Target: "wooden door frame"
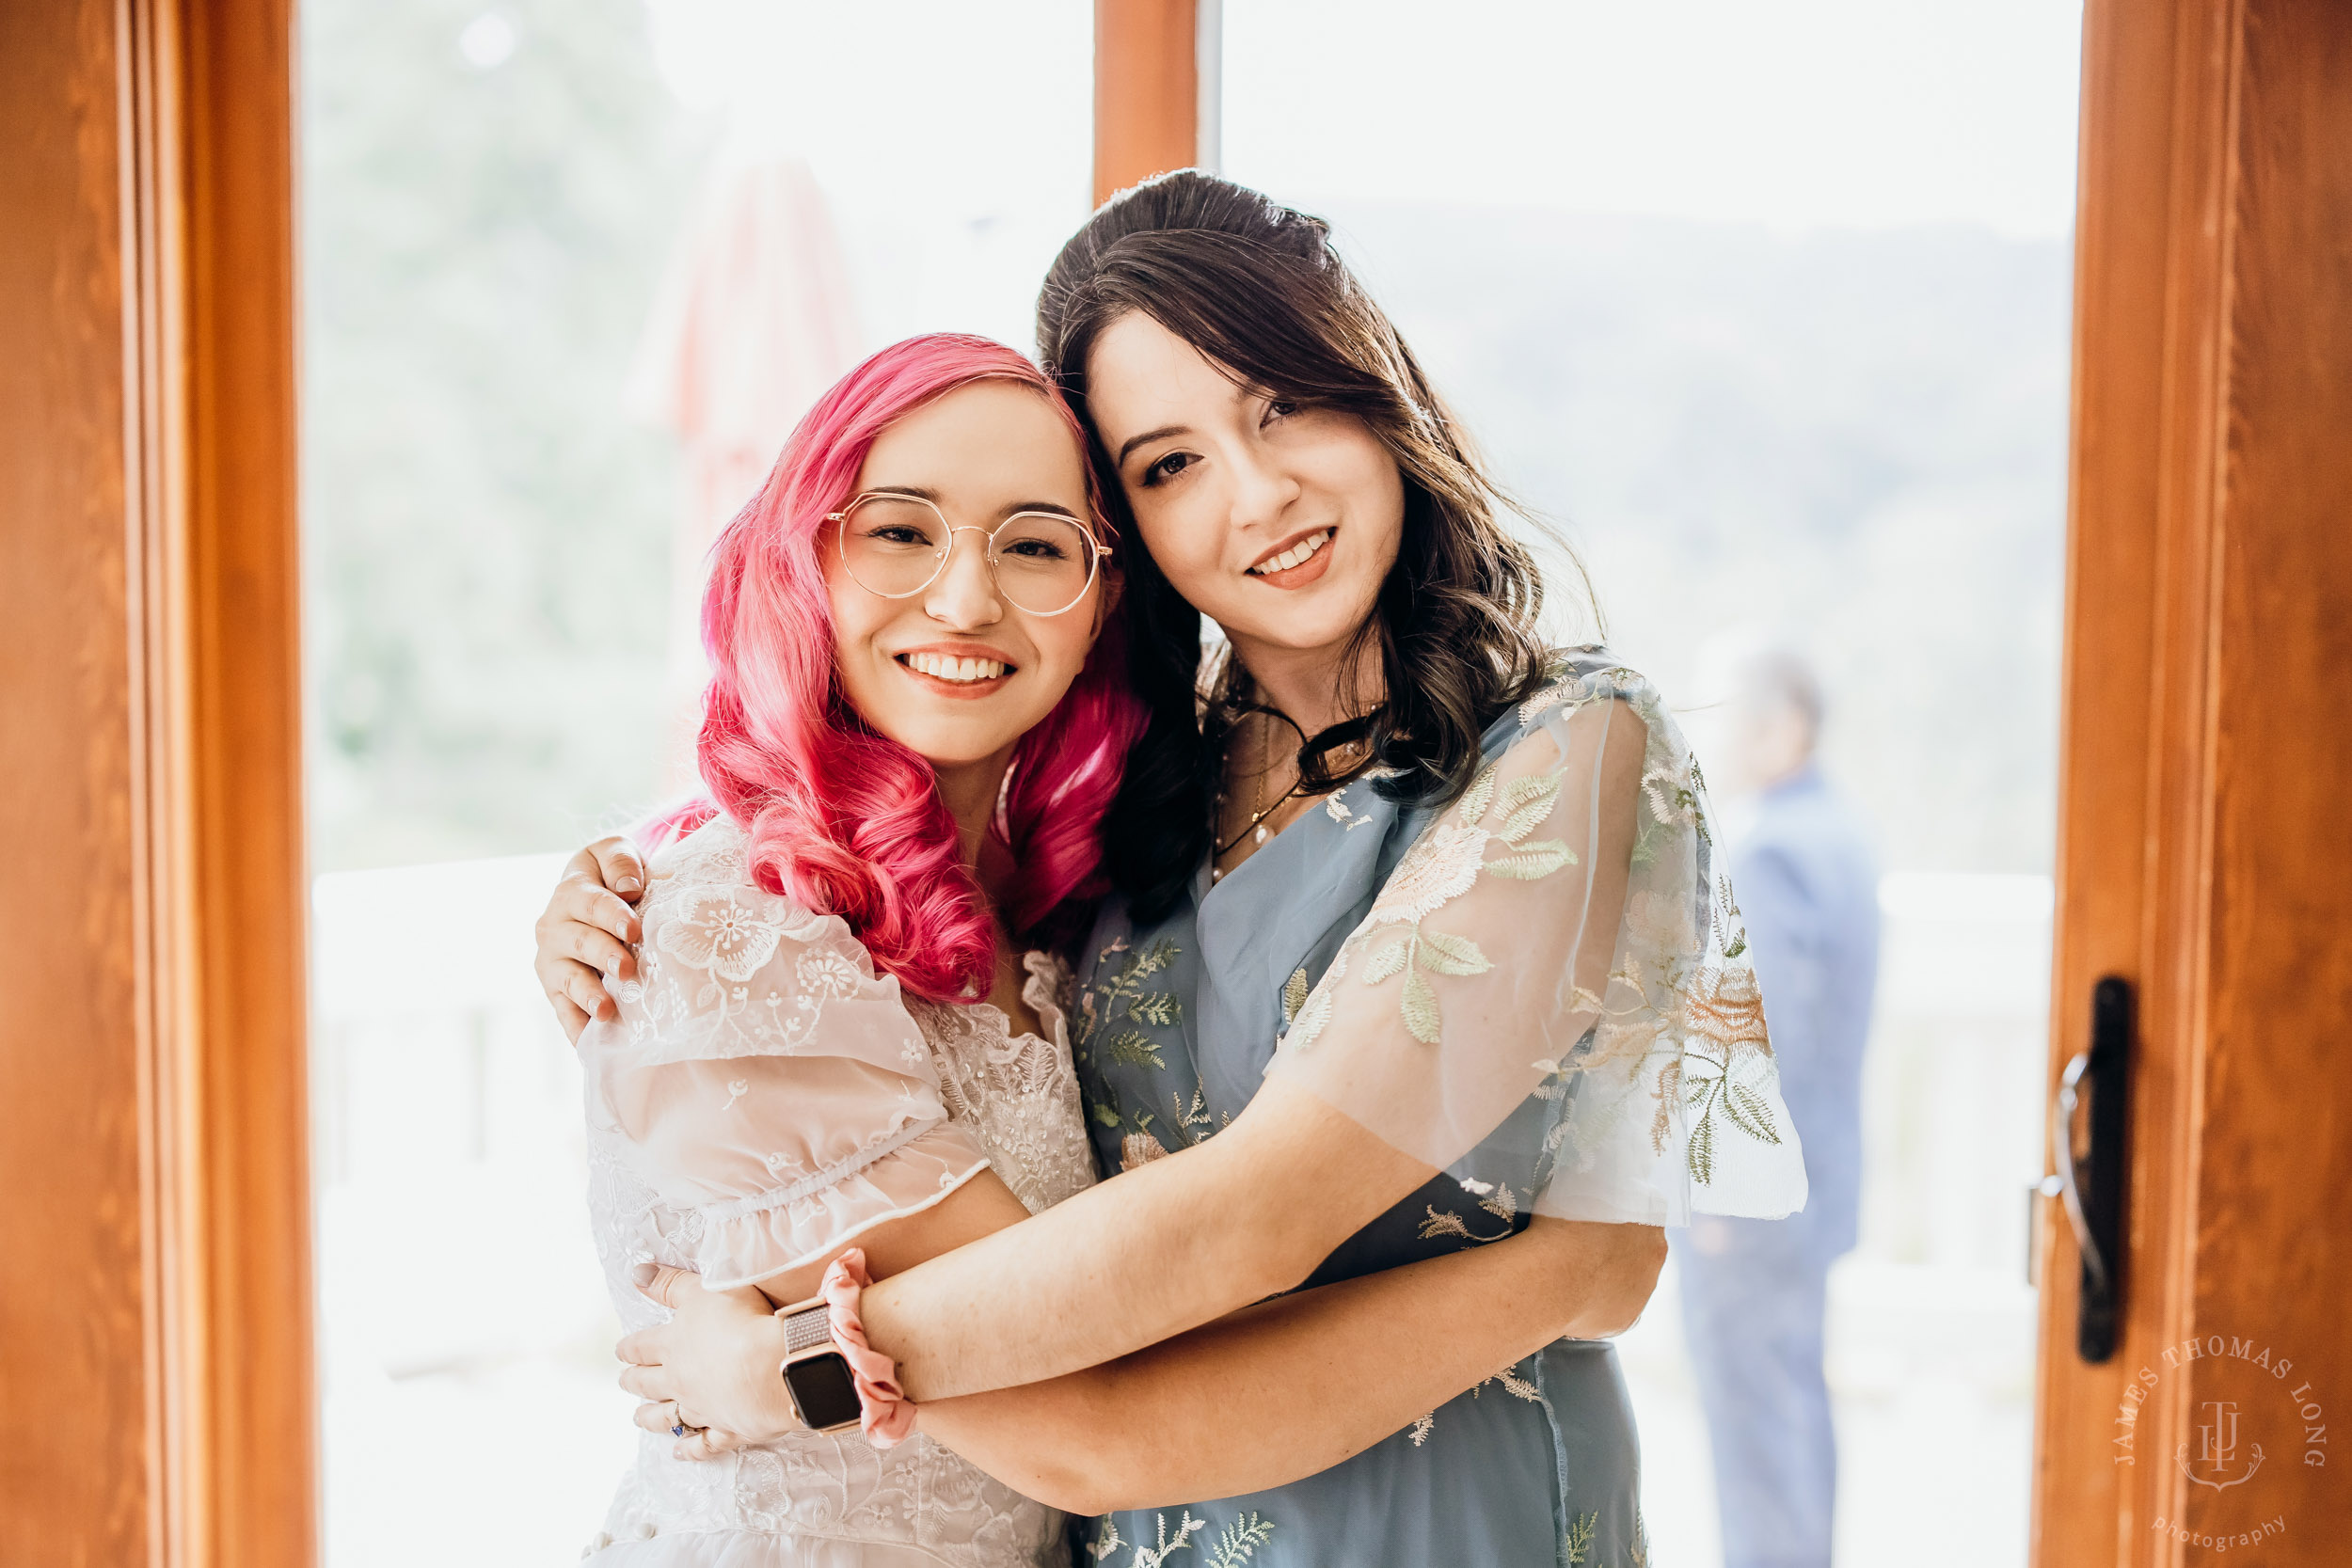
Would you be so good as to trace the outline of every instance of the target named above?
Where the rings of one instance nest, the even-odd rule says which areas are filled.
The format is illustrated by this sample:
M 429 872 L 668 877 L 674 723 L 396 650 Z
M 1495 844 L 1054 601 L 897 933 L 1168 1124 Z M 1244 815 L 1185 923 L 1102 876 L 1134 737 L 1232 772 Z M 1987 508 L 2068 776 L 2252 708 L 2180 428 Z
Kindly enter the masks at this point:
M 0 455 L 25 483 L 9 490 L 8 560 L 25 564 L 16 657 L 0 665 L 0 738 L 10 753 L 0 799 L 33 847 L 0 861 L 0 895 L 17 911 L 56 911 L 40 942 L 0 944 L 0 981 L 16 999 L 61 1001 L 41 1037 L 0 1042 L 10 1103 L 0 1106 L 0 1167 L 42 1201 L 0 1208 L 0 1376 L 25 1418 L 0 1425 L 0 1559 L 165 1568 L 303 1568 L 320 1549 L 306 1041 L 307 916 L 300 723 L 294 0 L 30 0 L 0 24 L 0 87 L 23 157 L 6 198 L 1 317 L 28 352 L 19 379 L 0 384 Z M 1104 0 L 1098 43 L 1097 168 L 1116 186 L 1194 159 L 1200 17 L 1189 0 L 1126 7 Z
M 45 358 L 0 401 L 0 458 L 39 480 L 11 489 L 9 557 L 40 567 L 0 675 L 1 800 L 30 843 L 0 863 L 0 889 L 22 920 L 58 919 L 0 958 L 10 997 L 72 1001 L 8 1040 L 7 1169 L 49 1182 L 0 1219 L 9 1328 L 0 1358 L 20 1418 L 0 1430 L 0 1556 L 164 1568 L 296 1568 L 317 1558 L 317 1466 L 305 1061 L 292 0 L 53 0 L 13 8 L 0 67 L 15 124 L 42 132 L 8 190 L 40 211 L 8 237 L 8 285 L 49 293 L 0 306 Z M 2135 1369 L 2210 1321 L 2217 1242 L 2197 1160 L 2233 1109 L 2215 1098 L 2232 1047 L 2215 1035 L 2233 764 L 2223 715 L 2240 524 L 2231 510 L 2246 346 L 2236 328 L 2249 157 L 2247 60 L 2266 22 L 2320 0 L 2092 0 L 2087 5 L 2054 1059 L 2082 1046 L 2091 978 L 2130 974 L 2142 992 L 2123 1351 L 2098 1369 L 2071 1356 L 2074 1255 L 2059 1227 L 2048 1229 L 2037 1428 L 2035 1560 L 2051 1567 L 2178 1560 L 2146 1524 L 2184 1509 L 2169 1465 L 2113 1463 L 2117 1408 Z M 1200 14 L 1188 0 L 1098 0 L 1095 144 L 1098 197 L 1198 154 Z M 2190 1387 L 2180 1380 L 2147 1400 L 2142 1433 L 2184 1431 Z M 2341 1539 L 2343 1500 L 2300 1521 L 2299 1545 Z M 2344 1352 L 2314 1344 L 2306 1355 L 2340 1371 Z
M 2326 933 L 2352 927 L 2352 855 L 2312 803 L 2352 784 L 2350 643 L 2328 610 L 2352 585 L 2352 462 L 2312 457 L 2352 422 L 2352 294 L 2334 261 L 2352 226 L 2352 178 L 2324 152 L 2352 131 L 2313 61 L 2352 64 L 2352 21 L 2328 0 L 2090 0 L 2086 7 L 2052 1060 L 2052 1078 L 2088 1041 L 2091 985 L 2111 973 L 2137 984 L 2140 1016 L 2132 1078 L 2122 1340 L 2111 1361 L 2089 1366 L 2075 1352 L 2077 1255 L 2062 1220 L 2042 1226 L 2033 1543 L 2042 1568 L 2169 1564 L 2207 1554 L 2155 1523 L 2221 1534 L 2236 1506 L 2189 1485 L 2174 1460 L 2204 1377 L 2185 1343 L 2256 1341 L 2345 1398 L 2352 1347 L 2315 1306 L 2314 1287 L 2341 1295 L 2348 1276 L 2325 1188 L 2352 1178 L 2345 1154 L 2283 1157 L 2297 1125 L 2343 1126 L 2352 1101 L 2326 1053 L 2342 1022 L 2333 987 L 2352 990 L 2352 962 Z M 2352 1485 L 2288 1453 L 2262 1485 L 2291 1517 L 2252 1560 L 2265 1563 L 2328 1562 L 2352 1525 Z
M 2199 50 L 2182 48 L 2195 2 L 2131 7 L 2092 0 L 2086 6 L 2074 299 L 2070 492 L 2052 999 L 2051 1094 L 2067 1061 L 2089 1045 L 2090 988 L 2102 974 L 2122 974 L 2138 986 L 2138 1044 L 2134 1069 L 2123 1324 L 2120 1352 L 2104 1367 L 2086 1366 L 2074 1353 L 2077 1255 L 2053 1203 L 2042 1239 L 2033 1560 L 2048 1568 L 2126 1560 L 2127 1523 L 2144 1510 L 2160 1469 L 2117 1466 L 2109 1442 L 2125 1385 L 2151 1345 L 2172 1341 L 2181 1307 L 2165 1284 L 2181 1256 L 2185 1164 L 2170 1157 L 2186 1129 L 2194 1073 L 2184 987 L 2194 933 L 2178 928 L 2185 829 L 2192 845 L 2203 693 L 2204 641 L 2166 632 L 2195 618 L 2212 522 L 2211 400 L 2218 312 L 2216 136 L 2197 120 L 2217 96 Z
M 1118 192 L 1157 173 L 1215 162 L 1218 106 L 1221 9 L 1216 0 L 1096 0 L 1094 10 L 1093 196 L 1098 206 Z
M 316 1392 L 312 1360 L 295 429 L 294 40 L 291 0 L 53 0 L 15 8 L 0 75 L 21 122 L 6 310 L 32 355 L 25 395 L 0 404 L 0 451 L 31 479 L 7 520 L 11 554 L 34 564 L 0 683 L 0 725 L 13 766 L 0 791 L 23 839 L 0 869 L 8 907 L 54 927 L 0 959 L 12 999 L 72 992 L 82 1004 L 6 1042 L 10 1172 L 56 1180 L 40 1203 L 0 1210 L 11 1334 L 0 1342 L 0 1372 L 18 1415 L 0 1429 L 0 1559 L 183 1568 L 295 1568 L 317 1558 Z

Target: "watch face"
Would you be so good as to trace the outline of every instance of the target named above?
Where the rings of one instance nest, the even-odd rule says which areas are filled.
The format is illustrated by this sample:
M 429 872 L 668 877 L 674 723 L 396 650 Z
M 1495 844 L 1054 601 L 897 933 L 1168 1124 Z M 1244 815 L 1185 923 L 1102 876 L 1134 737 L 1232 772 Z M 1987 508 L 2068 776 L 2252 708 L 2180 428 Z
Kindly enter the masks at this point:
M 789 1363 L 784 1370 L 784 1381 L 803 1423 L 812 1430 L 824 1431 L 859 1422 L 861 1412 L 860 1401 L 846 1359 L 836 1351 Z

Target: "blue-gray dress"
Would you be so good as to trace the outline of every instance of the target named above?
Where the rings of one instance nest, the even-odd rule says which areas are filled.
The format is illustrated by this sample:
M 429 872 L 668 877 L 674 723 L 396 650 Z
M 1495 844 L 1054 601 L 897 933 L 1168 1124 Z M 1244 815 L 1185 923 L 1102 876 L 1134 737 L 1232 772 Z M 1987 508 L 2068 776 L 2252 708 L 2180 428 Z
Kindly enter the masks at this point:
M 1187 896 L 1164 919 L 1139 927 L 1116 900 L 1102 915 L 1079 973 L 1078 1069 L 1101 1162 L 1115 1172 L 1212 1135 L 1244 1109 L 1277 1054 L 1321 1032 L 1320 1053 L 1346 1052 L 1391 1013 L 1407 1020 L 1400 1049 L 1437 1055 L 1479 1045 L 1439 1040 L 1438 1011 L 1477 976 L 1508 967 L 1512 936 L 1436 918 L 1478 868 L 1522 901 L 1539 879 L 1561 884 L 1596 857 L 1558 774 L 1594 769 L 1588 756 L 1554 766 L 1549 787 L 1491 768 L 1461 810 L 1398 809 L 1361 780 L 1315 805 L 1219 882 L 1202 866 Z M 1724 973 L 1744 974 L 1728 892 L 1710 876 L 1697 776 L 1654 694 L 1600 650 L 1575 650 L 1544 697 L 1502 716 L 1484 736 L 1490 764 L 1548 727 L 1566 751 L 1569 730 L 1611 710 L 1646 721 L 1616 731 L 1645 746 L 1645 773 L 1665 776 L 1663 791 L 1645 781 L 1633 890 L 1664 885 L 1692 916 L 1677 927 L 1689 963 L 1655 983 L 1632 1047 L 1581 1012 L 1483 1138 L 1458 1149 L 1332 1097 L 1341 1107 L 1441 1172 L 1345 1243 L 1317 1269 L 1310 1287 L 1432 1258 L 1515 1234 L 1537 1212 L 1679 1224 L 1707 1169 L 1724 1115 L 1690 1108 L 1699 1071 L 1671 1021 L 1692 986 L 1720 1003 Z M 1361 1568 L 1433 1564 L 1632 1565 L 1645 1561 L 1636 1434 L 1615 1355 L 1607 1342 L 1560 1340 L 1328 1471 L 1256 1494 L 1109 1515 L 1084 1528 L 1078 1560 L 1109 1568 Z M 1772 1093 L 1759 1015 L 1756 1028 L 1724 1030 L 1714 1097 L 1759 1147 L 1792 1140 Z M 1633 1208 L 1579 1197 L 1580 1168 L 1608 1173 L 1616 1199 L 1627 1190 L 1613 1138 L 1669 1174 Z M 1581 1002 L 1638 996 L 1617 983 L 1639 965 L 1619 961 L 1607 981 L 1595 967 Z M 1453 878 L 1415 846 L 1426 835 L 1458 851 Z M 1613 1053 L 1621 1071 L 1584 1081 Z M 1389 890 L 1405 883 L 1434 895 L 1414 901 Z M 1556 964 L 1541 994 L 1562 989 Z

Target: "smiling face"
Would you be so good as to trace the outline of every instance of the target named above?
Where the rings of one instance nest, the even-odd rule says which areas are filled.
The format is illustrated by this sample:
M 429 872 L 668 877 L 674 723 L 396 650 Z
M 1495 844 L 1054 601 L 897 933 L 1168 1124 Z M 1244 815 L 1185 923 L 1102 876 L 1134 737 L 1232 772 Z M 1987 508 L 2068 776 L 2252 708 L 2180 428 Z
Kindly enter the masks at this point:
M 1403 481 L 1395 458 L 1361 420 L 1344 413 L 1300 408 L 1237 386 L 1189 343 L 1138 310 L 1104 328 L 1087 358 L 1088 403 L 1105 447 L 1114 458 L 1144 546 L 1179 594 L 1223 627 L 1242 659 L 1337 657 L 1373 611 L 1380 587 L 1398 557 L 1404 509 Z
M 953 531 L 949 562 L 934 581 L 905 597 L 886 598 L 867 590 L 844 566 L 839 524 L 828 524 L 818 537 L 835 636 L 835 664 L 843 693 L 869 725 L 924 757 L 944 773 L 978 765 L 1001 767 L 1016 742 L 1056 706 L 1079 673 L 1099 630 L 1109 582 L 1102 573 L 1073 608 L 1057 615 L 1033 615 L 1004 598 L 986 561 L 984 532 L 1018 512 L 1060 513 L 1092 529 L 1083 457 L 1069 427 L 1037 392 L 1009 381 L 978 381 L 947 393 L 893 423 L 874 441 L 852 494 L 895 491 L 930 499 Z

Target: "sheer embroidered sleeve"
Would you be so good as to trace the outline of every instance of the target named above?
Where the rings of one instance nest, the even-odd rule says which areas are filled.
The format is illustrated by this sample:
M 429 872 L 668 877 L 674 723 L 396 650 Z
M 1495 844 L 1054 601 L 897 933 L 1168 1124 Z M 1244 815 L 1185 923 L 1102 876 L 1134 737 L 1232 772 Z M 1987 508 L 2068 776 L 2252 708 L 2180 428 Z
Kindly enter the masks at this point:
M 864 1230 L 935 1204 L 986 1165 L 986 1154 L 969 1130 L 948 1118 L 932 1056 L 893 978 L 877 975 L 866 954 L 838 918 L 818 915 L 748 880 L 741 831 L 723 817 L 656 857 L 644 912 L 639 981 L 616 989 L 619 1022 L 593 1023 L 580 1040 L 590 1125 L 617 1138 L 627 1162 L 663 1202 L 696 1216 L 696 1267 L 714 1290 L 755 1282 L 816 1260 Z
M 1518 736 L 1412 846 L 1298 1013 L 1270 1066 L 1405 1152 L 1458 1176 L 1497 1212 L 1654 1224 L 1684 1224 L 1692 1212 L 1778 1217 L 1804 1206 L 1805 1184 L 1729 881 L 1717 873 L 1702 783 L 1685 745 L 1654 692 L 1631 672 L 1614 668 L 1565 678 L 1523 706 Z

